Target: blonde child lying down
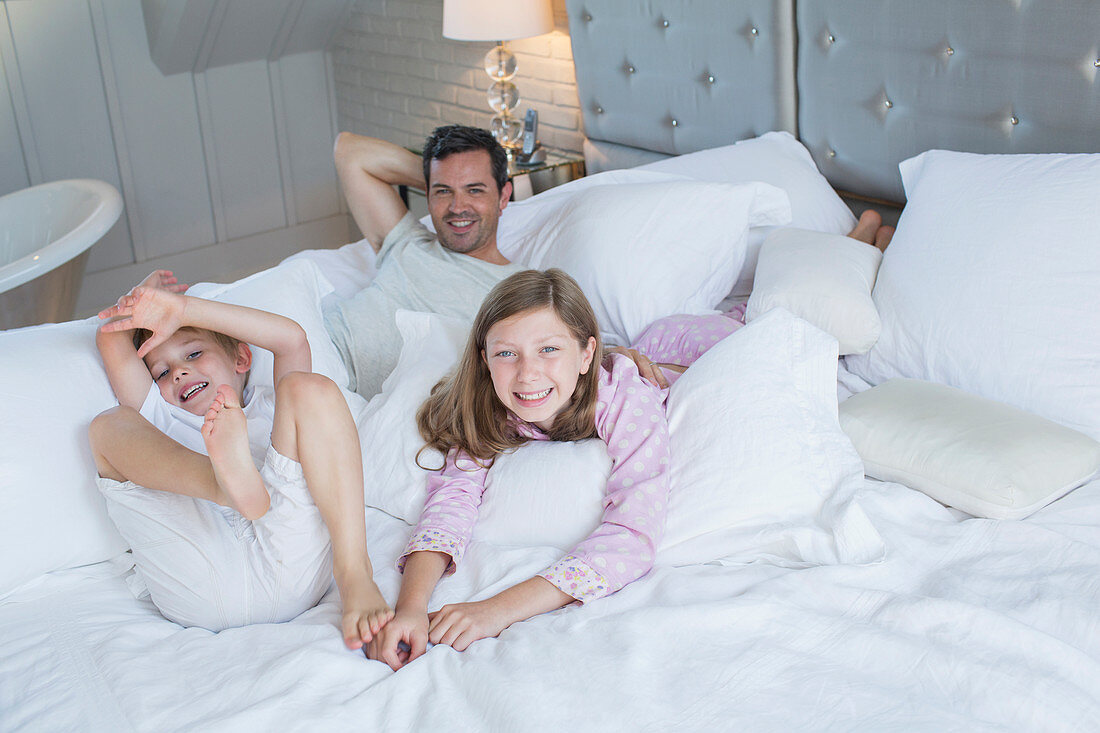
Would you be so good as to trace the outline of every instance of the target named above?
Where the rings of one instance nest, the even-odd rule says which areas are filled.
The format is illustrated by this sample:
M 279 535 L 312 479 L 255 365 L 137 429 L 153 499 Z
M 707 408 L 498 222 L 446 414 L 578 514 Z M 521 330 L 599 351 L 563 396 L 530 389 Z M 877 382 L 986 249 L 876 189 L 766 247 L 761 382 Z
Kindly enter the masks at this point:
M 393 615 L 375 585 L 365 537 L 361 457 L 355 425 L 339 388 L 325 376 L 311 373 L 311 353 L 303 330 L 294 321 L 268 312 L 186 296 L 169 271 L 157 271 L 99 316 L 110 320 L 97 331 L 97 344 L 119 406 L 97 416 L 89 428 L 92 447 L 109 514 L 131 546 L 137 571 L 161 613 L 180 624 L 218 630 L 239 625 L 287 621 L 317 604 L 335 576 L 343 607 L 342 633 L 348 648 L 362 648 Z M 274 388 L 247 385 L 252 361 L 251 343 L 274 353 Z

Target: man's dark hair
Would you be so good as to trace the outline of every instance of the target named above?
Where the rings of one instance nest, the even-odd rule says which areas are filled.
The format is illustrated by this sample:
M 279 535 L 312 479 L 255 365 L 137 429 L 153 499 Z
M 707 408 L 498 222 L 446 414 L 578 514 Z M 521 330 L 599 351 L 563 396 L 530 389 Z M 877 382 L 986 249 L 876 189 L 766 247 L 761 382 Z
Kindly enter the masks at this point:
M 504 149 L 492 136 L 490 132 L 485 129 L 461 125 L 438 126 L 426 140 L 422 156 L 425 184 L 430 187 L 430 168 L 432 160 L 441 160 L 453 154 L 476 150 L 485 150 L 490 156 L 492 174 L 500 192 L 508 180 L 507 155 Z

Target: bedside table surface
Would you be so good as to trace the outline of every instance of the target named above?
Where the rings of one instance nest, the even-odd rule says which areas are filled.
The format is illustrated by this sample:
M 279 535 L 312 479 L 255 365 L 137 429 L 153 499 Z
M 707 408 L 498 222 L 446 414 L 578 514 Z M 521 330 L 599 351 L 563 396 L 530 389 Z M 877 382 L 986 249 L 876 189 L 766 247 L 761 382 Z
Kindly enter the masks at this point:
M 545 161 L 532 165 L 523 165 L 509 157 L 508 171 L 510 176 L 533 173 L 562 166 L 584 165 L 584 159 L 582 155 L 570 154 L 547 150 Z
M 556 152 L 548 150 L 544 162 L 529 166 L 520 165 L 513 160 L 509 160 L 508 172 L 513 184 L 513 200 L 520 200 L 554 187 L 582 177 L 586 174 L 585 161 L 581 155 Z

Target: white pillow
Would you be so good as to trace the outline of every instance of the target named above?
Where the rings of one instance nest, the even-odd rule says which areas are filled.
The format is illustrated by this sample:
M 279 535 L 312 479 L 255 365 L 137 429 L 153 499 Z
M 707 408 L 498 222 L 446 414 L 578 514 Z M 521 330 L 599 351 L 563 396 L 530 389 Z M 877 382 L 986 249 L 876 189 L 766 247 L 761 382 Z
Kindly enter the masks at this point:
M 632 170 L 684 175 L 699 180 L 734 183 L 758 181 L 774 185 L 789 195 L 792 216 L 790 226 L 827 233 L 848 234 L 857 222 L 851 211 L 819 171 L 808 150 L 790 132 L 772 132 L 731 145 L 691 153 L 640 166 Z M 769 225 L 750 228 L 745 261 L 738 279 L 730 295 L 744 299 L 753 289 L 753 279 L 760 248 L 765 238 L 774 228 Z
M 498 247 L 507 258 L 524 262 L 516 250 L 516 241 L 529 234 L 529 226 L 548 208 L 560 205 L 563 198 L 593 186 L 691 179 L 695 180 L 737 184 L 758 181 L 777 186 L 789 195 L 791 213 L 790 226 L 827 233 L 848 234 L 856 224 L 856 218 L 820 172 L 806 147 L 787 131 L 776 131 L 732 144 L 669 158 L 629 169 L 607 171 L 559 186 L 522 201 L 509 204 L 502 215 L 498 228 Z M 765 238 L 777 226 L 771 223 L 750 226 L 745 257 L 736 283 L 727 295 L 742 299 L 750 294 L 760 248 Z M 420 220 L 434 231 L 428 216 Z
M 425 504 L 428 472 L 416 465 L 416 454 L 424 444 L 416 425 L 415 415 L 435 384 L 454 367 L 463 351 L 471 324 L 460 319 L 433 314 L 397 310 L 395 320 L 404 342 L 397 364 L 382 386 L 382 392 L 371 400 L 357 422 L 363 453 L 365 503 L 414 525 L 417 521 Z M 442 456 L 435 450 L 425 450 L 420 459 L 422 465 L 437 469 L 442 466 Z
M 1022 519 L 1089 480 L 1100 468 L 1100 443 L 1081 433 L 1004 404 L 972 395 L 954 388 L 918 380 L 894 379 L 849 398 L 840 407 L 840 422 L 862 457 L 868 474 L 882 480 L 902 483 L 925 493 L 939 501 L 977 516 L 1002 519 Z
M 942 383 L 1021 408 L 1100 439 L 1100 159 L 1100 155 L 981 155 L 932 150 L 900 164 L 908 199 L 895 235 L 883 259 L 873 295 L 883 326 L 878 343 L 865 355 L 846 358 L 848 369 L 874 385 L 899 376 Z
M 531 441 L 515 451 L 498 457 L 488 475 L 486 490 L 473 535 L 474 539 L 498 545 L 554 547 L 566 553 L 593 533 L 602 521 L 607 482 L 611 469 L 611 460 L 604 442 L 599 437 L 575 442 Z
M 288 261 L 229 284 L 199 283 L 187 290 L 188 295 L 256 308 L 285 316 L 297 322 L 305 331 L 310 345 L 313 371 L 328 377 L 341 387 L 347 387 L 348 377 L 346 368 L 324 325 L 321 301 L 333 288 L 314 263 L 305 259 Z M 254 359 L 249 383 L 273 385 L 273 355 L 268 350 L 253 348 Z
M 775 187 L 758 183 L 739 185 L 686 181 L 670 181 L 593 187 L 576 194 L 544 213 L 515 244 L 518 261 L 538 270 L 557 266 L 576 278 L 594 308 L 607 343 L 630 344 L 654 320 L 677 313 L 708 314 L 731 289 L 744 257 L 747 226 L 786 223 L 790 215 L 786 194 Z
M 365 238 L 335 249 L 316 249 L 299 251 L 283 260 L 283 264 L 303 259 L 314 263 L 324 278 L 331 283 L 335 295 L 343 299 L 350 299 L 372 283 L 377 273 L 377 256 L 371 244 Z
M 881 323 L 871 295 L 882 254 L 878 248 L 846 236 L 786 228 L 772 232 L 763 245 L 756 271 L 755 286 L 747 304 L 746 319 L 750 321 L 775 307 L 781 307 L 832 335 L 838 340 L 840 354 L 864 353 L 873 346 L 880 333 Z
M 657 561 L 677 565 L 723 559 L 731 563 L 768 557 L 787 565 L 870 561 L 882 554 L 882 541 L 851 496 L 864 485 L 862 462 L 838 424 L 836 387 L 837 347 L 834 338 L 781 309 L 774 309 L 717 344 L 692 365 L 671 388 L 668 403 L 672 464 L 672 486 L 666 530 Z
M 95 469 L 87 435 L 88 426 L 95 415 L 117 404 L 93 342 L 98 319 L 0 332 L 0 382 L 3 386 L 3 417 L 0 421 L 0 597 L 46 572 L 100 562 L 128 549 L 107 515 L 104 502 L 95 485 Z
M 93 341 L 100 320 L 93 319 L 0 332 L 0 381 L 4 386 L 4 419 L 0 421 L 0 596 L 46 572 L 100 562 L 128 549 L 109 518 L 102 498 L 94 483 L 95 471 L 86 429 L 96 414 L 117 404 Z M 228 301 L 283 313 L 302 324 L 310 341 L 315 369 L 346 385 L 346 372 L 323 326 L 319 308 L 320 299 L 329 289 L 312 264 L 305 262 L 279 266 L 228 285 L 199 284 L 191 290 Z M 271 354 L 258 350 L 252 378 L 271 383 Z

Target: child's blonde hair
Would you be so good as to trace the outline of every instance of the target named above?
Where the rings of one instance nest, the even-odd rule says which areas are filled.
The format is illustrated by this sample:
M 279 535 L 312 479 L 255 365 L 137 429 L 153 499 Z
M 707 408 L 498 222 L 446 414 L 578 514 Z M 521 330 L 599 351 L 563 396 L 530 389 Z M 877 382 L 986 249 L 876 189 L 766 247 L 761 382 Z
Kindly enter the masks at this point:
M 576 281 L 558 268 L 544 271 L 528 270 L 517 273 L 500 282 L 489 294 L 477 314 L 463 354 L 454 372 L 439 382 L 417 413 L 418 428 L 428 447 L 438 450 L 446 456 L 452 448 L 458 448 L 482 465 L 490 465 L 496 454 L 523 445 L 528 439 L 518 432 L 495 392 L 488 367 L 483 357 L 488 332 L 493 325 L 514 315 L 550 307 L 567 327 L 583 350 L 594 337 L 596 358 L 602 353 L 598 323 L 591 306 Z M 594 365 L 579 379 L 569 404 L 555 418 L 548 434 L 551 440 L 572 441 L 596 436 L 595 413 L 600 370 Z

